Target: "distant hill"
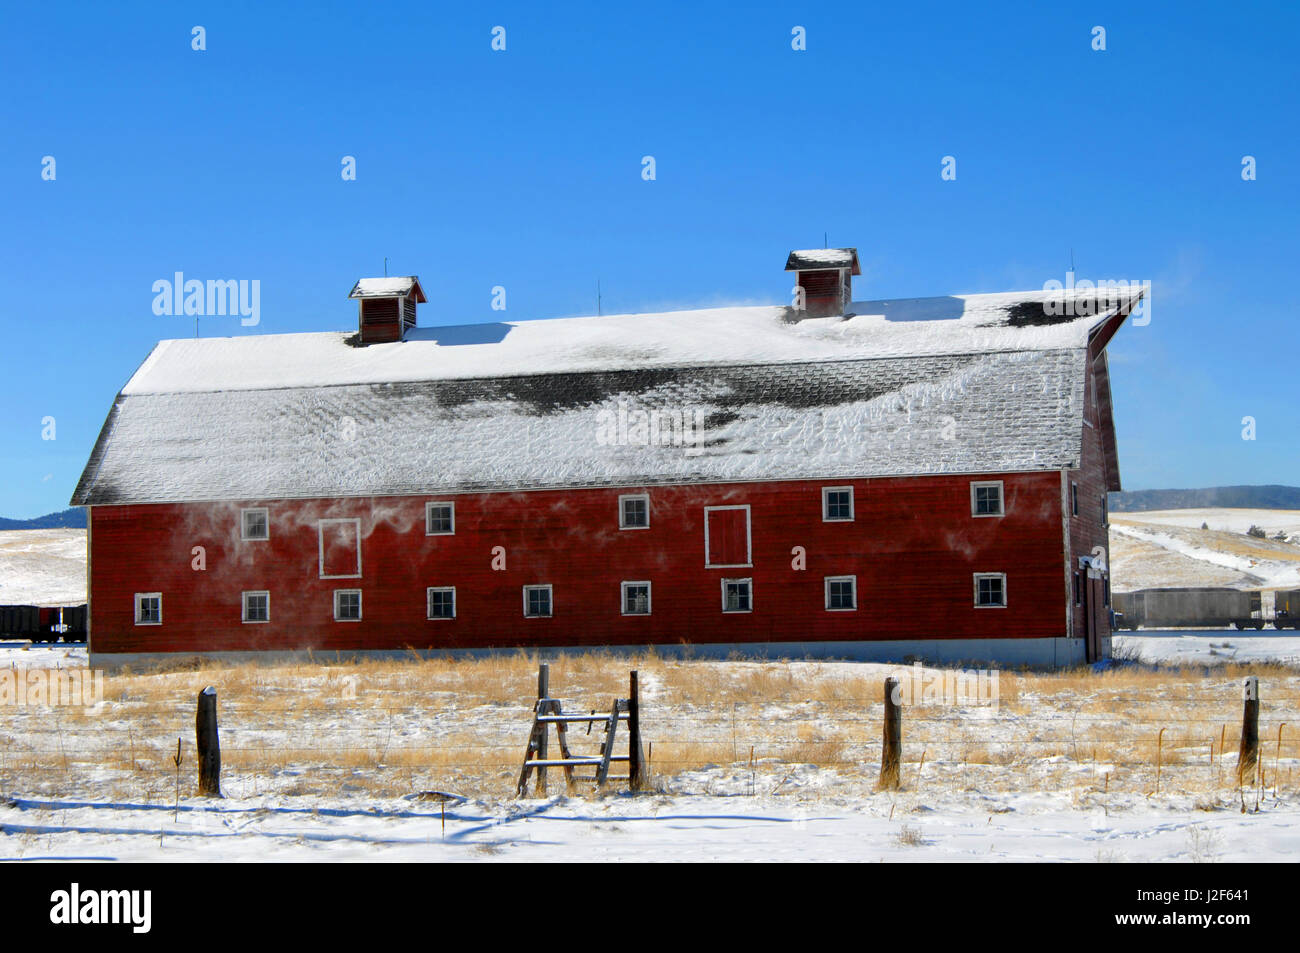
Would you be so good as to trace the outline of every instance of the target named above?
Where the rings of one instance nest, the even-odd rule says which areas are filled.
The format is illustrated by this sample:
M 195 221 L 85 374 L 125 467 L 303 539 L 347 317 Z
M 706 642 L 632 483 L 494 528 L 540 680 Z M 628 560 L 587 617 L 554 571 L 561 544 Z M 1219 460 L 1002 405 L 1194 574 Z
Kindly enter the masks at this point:
M 1259 486 L 1231 486 L 1194 489 L 1160 489 L 1129 491 L 1110 494 L 1110 508 L 1112 512 L 1132 512 L 1175 509 L 1234 508 L 1300 510 L 1300 487 L 1276 485 Z
M 86 528 L 86 521 L 85 510 L 80 508 L 70 508 L 62 511 L 27 520 L 19 520 L 4 518 L 0 518 L 0 530 L 44 529 L 49 528 Z

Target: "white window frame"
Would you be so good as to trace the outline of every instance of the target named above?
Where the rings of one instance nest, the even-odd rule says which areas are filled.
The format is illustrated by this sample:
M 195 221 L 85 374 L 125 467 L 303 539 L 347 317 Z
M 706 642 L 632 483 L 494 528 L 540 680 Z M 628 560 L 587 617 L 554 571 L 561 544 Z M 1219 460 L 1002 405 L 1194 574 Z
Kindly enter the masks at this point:
M 341 579 L 362 578 L 361 528 L 359 518 L 330 518 L 318 520 L 318 535 L 319 579 Z M 324 574 L 324 529 L 327 524 L 336 524 L 338 523 L 353 523 L 356 529 L 356 572 L 351 574 L 329 575 Z
M 622 581 L 620 585 L 620 611 L 623 616 L 647 616 L 652 614 L 652 583 L 647 580 L 637 581 Z M 627 589 L 632 586 L 645 587 L 647 603 L 645 612 L 627 612 Z
M 978 609 L 1003 609 L 1008 606 L 1009 600 L 1005 573 L 973 573 L 973 593 L 974 607 Z M 1001 580 L 1002 603 L 998 604 L 981 604 L 979 600 L 979 581 L 986 578 L 997 578 Z
M 428 501 L 425 507 L 425 536 L 432 536 L 455 535 L 456 518 L 454 501 Z M 451 530 L 441 531 L 434 531 L 430 530 L 432 510 L 435 507 L 449 507 Z
M 268 541 L 270 536 L 269 507 L 251 507 L 240 509 L 240 537 L 242 541 Z M 247 534 L 247 527 L 246 520 L 247 514 L 258 513 L 262 515 L 266 532 L 266 536 L 251 536 Z
M 142 626 L 162 625 L 162 592 L 157 592 L 134 593 L 134 600 L 135 610 L 134 615 L 135 625 Z M 158 599 L 158 620 L 142 621 L 142 603 L 143 599 Z
M 855 495 L 853 486 L 828 486 L 822 488 L 822 522 L 855 522 Z M 849 517 L 830 517 L 829 512 L 829 494 L 833 492 L 847 492 L 849 496 Z
M 971 515 L 975 518 L 988 518 L 995 517 L 999 518 L 1005 516 L 1006 508 L 1004 481 L 999 480 L 995 481 L 971 481 L 970 486 L 970 493 Z M 977 488 L 997 487 L 999 508 L 997 513 L 981 513 L 977 511 Z
M 745 577 L 741 578 L 721 578 L 721 605 L 723 614 L 741 614 L 752 613 L 754 608 L 754 589 L 752 577 Z M 749 605 L 747 609 L 727 609 L 727 585 L 732 584 L 743 584 L 748 585 Z
M 450 621 L 456 619 L 457 607 L 456 587 L 439 586 L 437 587 L 426 587 L 426 618 L 431 621 Z M 434 616 L 431 612 L 431 598 L 434 592 L 450 592 L 452 597 L 452 614 L 449 616 Z
M 527 584 L 522 587 L 522 597 L 523 603 L 522 608 L 524 618 L 532 619 L 541 618 L 550 618 L 554 617 L 554 609 L 553 584 Z M 549 611 L 544 615 L 535 615 L 529 613 L 528 595 L 530 590 L 536 589 L 545 589 L 548 594 L 548 601 Z
M 241 622 L 245 624 L 265 624 L 270 622 L 270 596 L 269 591 L 262 590 L 241 591 Z M 266 596 L 266 619 L 250 619 L 248 616 L 248 596 Z
M 619 517 L 619 530 L 642 530 L 650 528 L 650 499 L 648 493 L 639 493 L 635 494 L 623 494 L 618 497 Z M 644 501 L 645 505 L 646 519 L 645 525 L 630 525 L 625 522 L 624 500 L 637 499 Z
M 749 503 L 740 505 L 728 505 L 704 506 L 705 561 L 705 568 L 752 568 L 752 522 Z M 710 543 L 709 536 L 709 513 L 722 510 L 745 510 L 747 561 L 739 564 L 714 564 L 709 562 Z
M 824 606 L 827 611 L 840 612 L 858 611 L 858 597 L 856 581 L 856 575 L 841 575 L 837 576 L 824 577 Z M 849 582 L 852 587 L 852 605 L 848 607 L 831 607 L 831 584 L 837 582 Z
M 363 602 L 361 589 L 337 589 L 333 591 L 333 616 L 335 622 L 358 622 L 362 620 L 363 616 Z M 357 609 L 358 613 L 356 618 L 341 618 L 339 615 L 339 596 L 354 593 L 357 595 Z

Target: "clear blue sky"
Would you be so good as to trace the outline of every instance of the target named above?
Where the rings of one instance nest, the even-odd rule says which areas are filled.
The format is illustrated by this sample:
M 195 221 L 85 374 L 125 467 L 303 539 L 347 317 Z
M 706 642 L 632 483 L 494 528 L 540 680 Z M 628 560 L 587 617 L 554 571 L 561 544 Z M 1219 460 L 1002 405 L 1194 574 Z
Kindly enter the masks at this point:
M 1300 482 L 1296 268 L 1300 255 L 1296 54 L 1300 20 L 1295 3 L 1163 4 L 1135 12 L 1128 3 L 654 4 L 6 4 L 0 16 L 0 317 L 4 331 L 0 385 L 0 515 L 23 518 L 65 507 L 114 396 L 158 339 L 193 335 L 193 318 L 154 316 L 152 282 L 173 276 L 261 280 L 261 325 L 245 329 L 233 318 L 204 318 L 205 336 L 354 328 L 355 307 L 345 296 L 358 276 L 418 273 L 431 299 L 420 311 L 425 325 L 495 320 L 490 288 L 508 288 L 508 320 L 594 313 L 597 277 L 607 312 L 788 300 L 785 252 L 822 243 L 857 246 L 864 264 L 856 298 L 889 298 L 1036 288 L 1065 276 L 1072 248 L 1079 277 L 1152 280 L 1152 323 L 1125 329 L 1111 346 L 1121 468 L 1126 488 Z M 357 157 L 357 181 L 340 178 L 342 156 Z M 957 158 L 957 180 L 940 179 L 942 156 Z M 656 157 L 657 180 L 641 179 L 641 156 Z M 791 50 L 793 26 L 807 28 L 807 51 Z M 206 51 L 191 50 L 192 26 L 206 27 Z M 495 25 L 506 27 L 506 52 L 490 49 Z M 1241 179 L 1244 155 L 1257 158 L 1257 180 Z M 1257 440 L 1243 442 L 1241 419 L 1256 418 Z M 1091 49 L 1095 25 L 1106 28 L 1106 51 Z M 56 440 L 42 440 L 42 418 L 55 417 Z M 56 180 L 41 179 L 45 155 L 56 159 Z

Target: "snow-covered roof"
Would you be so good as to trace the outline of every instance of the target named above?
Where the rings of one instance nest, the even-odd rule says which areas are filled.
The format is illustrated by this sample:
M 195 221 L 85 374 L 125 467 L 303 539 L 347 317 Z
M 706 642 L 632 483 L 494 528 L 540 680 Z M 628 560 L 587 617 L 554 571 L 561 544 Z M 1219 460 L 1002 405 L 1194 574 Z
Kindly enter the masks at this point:
M 753 307 L 415 329 L 406 341 L 355 348 L 339 332 L 162 341 L 119 395 L 73 498 L 74 505 L 385 495 L 499 489 L 995 472 L 1078 466 L 1088 339 L 1105 315 L 1057 316 L 1045 310 L 1046 292 L 855 303 L 856 316 L 798 320 L 784 307 Z M 668 445 L 645 445 L 636 424 L 652 417 L 677 426 L 660 431 Z
M 392 297 L 408 294 L 412 288 L 419 286 L 418 277 L 414 276 L 396 276 L 379 278 L 363 278 L 358 280 L 349 294 L 348 298 Z M 419 294 L 419 298 L 422 302 L 424 298 L 422 290 Z
M 858 259 L 856 248 L 838 248 L 832 249 L 823 248 L 790 251 L 785 271 L 830 268 L 851 268 L 854 275 L 860 274 Z

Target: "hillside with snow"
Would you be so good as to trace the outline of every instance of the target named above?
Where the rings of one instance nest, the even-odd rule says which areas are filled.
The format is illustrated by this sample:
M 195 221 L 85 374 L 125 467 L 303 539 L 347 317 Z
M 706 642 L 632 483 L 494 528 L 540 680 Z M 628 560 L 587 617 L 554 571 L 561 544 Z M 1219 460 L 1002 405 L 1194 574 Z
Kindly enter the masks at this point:
M 1112 586 L 1118 592 L 1145 588 L 1221 586 L 1244 589 L 1300 589 L 1300 510 L 1205 508 L 1111 514 L 1110 543 Z M 1268 538 L 1261 539 L 1246 534 L 1253 525 L 1265 530 Z M 1274 538 L 1281 532 L 1285 540 Z
M 50 528 L 0 531 L 0 605 L 21 604 L 44 605 L 76 605 L 86 602 L 86 530 L 74 528 Z

